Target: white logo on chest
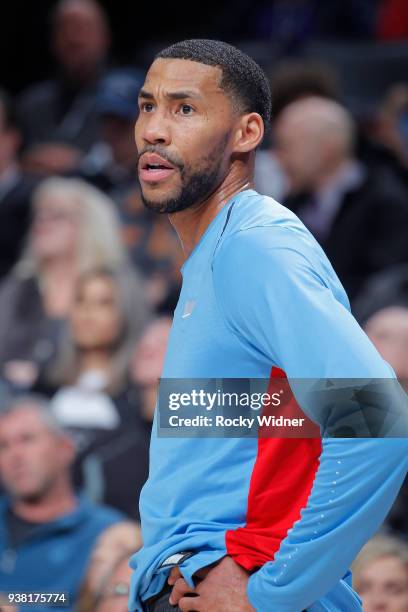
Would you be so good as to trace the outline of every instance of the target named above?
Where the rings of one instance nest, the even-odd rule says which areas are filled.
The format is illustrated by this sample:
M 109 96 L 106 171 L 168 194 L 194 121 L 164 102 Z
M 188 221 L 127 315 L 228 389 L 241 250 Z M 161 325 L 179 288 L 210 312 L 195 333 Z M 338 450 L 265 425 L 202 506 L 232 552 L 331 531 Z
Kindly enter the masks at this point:
M 196 300 L 190 300 L 186 302 L 184 306 L 184 310 L 182 316 L 182 318 L 186 318 L 190 316 L 192 313 L 196 305 Z

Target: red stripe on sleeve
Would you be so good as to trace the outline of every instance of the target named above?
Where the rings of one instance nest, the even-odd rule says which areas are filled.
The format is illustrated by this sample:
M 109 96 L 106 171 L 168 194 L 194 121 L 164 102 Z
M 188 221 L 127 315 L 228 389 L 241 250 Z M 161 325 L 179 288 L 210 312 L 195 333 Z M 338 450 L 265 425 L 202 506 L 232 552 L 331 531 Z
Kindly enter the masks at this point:
M 322 446 L 320 437 L 312 438 L 265 438 L 259 437 L 257 455 L 252 473 L 249 487 L 247 513 L 245 526 L 226 532 L 226 551 L 235 561 L 248 570 L 257 568 L 272 560 L 287 532 L 300 517 L 301 510 L 307 503 L 319 463 Z M 286 378 L 285 374 L 280 368 L 272 367 L 271 378 Z

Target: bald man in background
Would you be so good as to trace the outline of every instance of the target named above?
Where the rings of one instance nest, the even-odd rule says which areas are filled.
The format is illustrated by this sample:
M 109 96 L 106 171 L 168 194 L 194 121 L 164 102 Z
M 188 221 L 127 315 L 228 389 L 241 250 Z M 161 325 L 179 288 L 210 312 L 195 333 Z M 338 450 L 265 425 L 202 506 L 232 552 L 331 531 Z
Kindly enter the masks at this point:
M 295 212 L 315 236 L 323 247 L 352 301 L 370 276 L 392 265 L 408 261 L 408 243 L 406 236 L 408 225 L 408 195 L 404 187 L 386 167 L 376 168 L 374 173 L 354 157 L 354 142 L 355 126 L 350 113 L 338 103 L 324 98 L 309 97 L 294 102 L 286 107 L 277 120 L 275 130 L 277 154 L 290 183 L 290 194 L 285 204 Z

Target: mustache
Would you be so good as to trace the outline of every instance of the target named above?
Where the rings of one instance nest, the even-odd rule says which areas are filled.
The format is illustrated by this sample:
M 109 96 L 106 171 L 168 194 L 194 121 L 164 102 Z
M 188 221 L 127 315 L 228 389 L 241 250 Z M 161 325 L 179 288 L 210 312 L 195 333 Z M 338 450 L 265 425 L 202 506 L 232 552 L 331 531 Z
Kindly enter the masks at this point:
M 172 165 L 176 167 L 182 172 L 184 169 L 185 164 L 183 162 L 177 155 L 169 154 L 165 148 L 159 146 L 155 146 L 147 146 L 142 150 L 138 154 L 138 158 L 137 160 L 139 163 L 140 157 L 146 153 L 154 153 L 158 155 L 168 162 Z

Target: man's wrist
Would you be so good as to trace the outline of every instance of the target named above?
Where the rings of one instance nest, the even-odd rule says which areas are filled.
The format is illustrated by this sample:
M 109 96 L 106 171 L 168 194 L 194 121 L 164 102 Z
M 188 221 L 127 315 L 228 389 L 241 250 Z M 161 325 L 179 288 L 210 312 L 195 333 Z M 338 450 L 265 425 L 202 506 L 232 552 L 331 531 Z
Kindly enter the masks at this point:
M 256 578 L 258 572 L 252 573 L 249 577 L 246 590 L 247 597 L 250 604 L 254 609 L 254 610 L 258 610 L 259 609 L 257 601 L 256 592 L 256 582 L 258 582 L 254 579 Z

